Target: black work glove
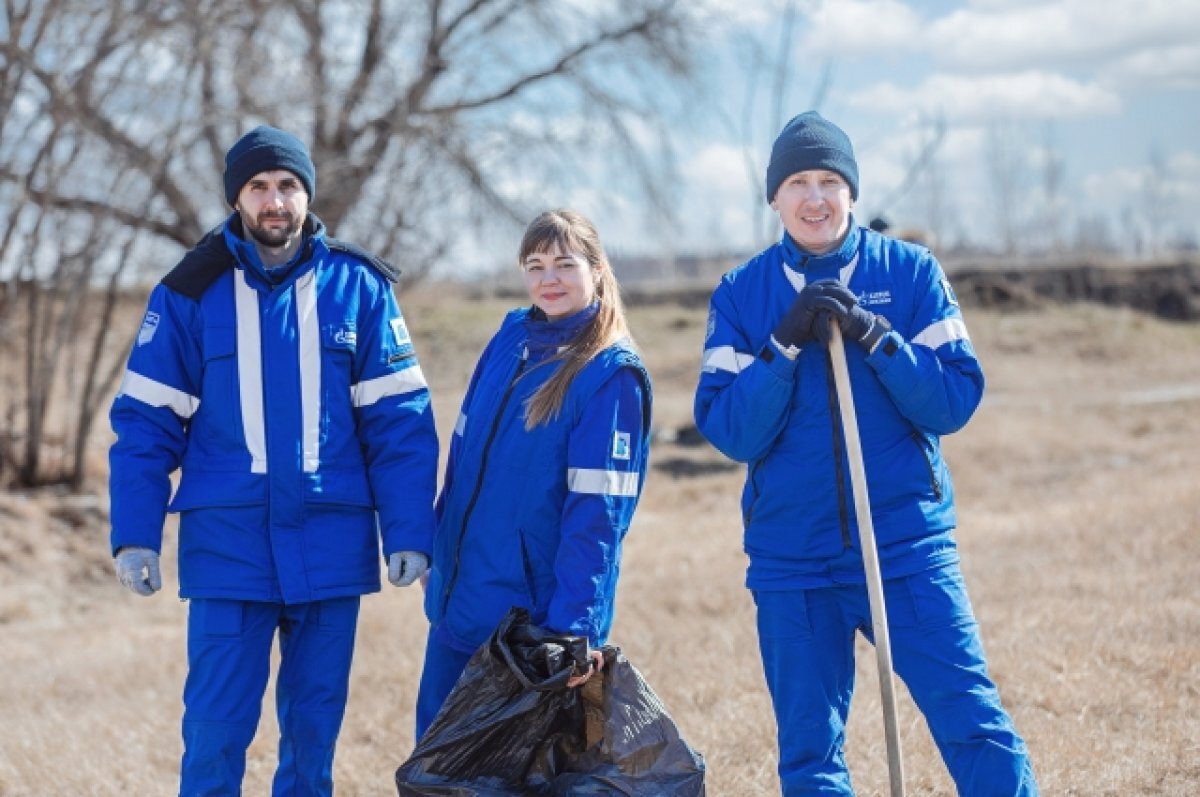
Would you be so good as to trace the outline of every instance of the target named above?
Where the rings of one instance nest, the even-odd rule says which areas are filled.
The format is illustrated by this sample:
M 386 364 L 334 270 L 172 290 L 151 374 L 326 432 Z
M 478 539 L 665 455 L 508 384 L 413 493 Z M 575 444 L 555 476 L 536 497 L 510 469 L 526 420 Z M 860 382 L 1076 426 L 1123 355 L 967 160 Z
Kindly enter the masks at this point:
M 847 293 L 851 302 L 855 301 L 852 293 L 837 281 L 832 279 L 825 279 L 806 285 L 799 293 L 793 304 L 773 332 L 774 338 L 782 348 L 798 347 L 815 339 L 827 344 L 830 337 L 831 316 L 841 310 Z
M 832 311 L 841 329 L 844 336 L 859 343 L 870 352 L 890 328 L 886 319 L 860 306 L 852 292 L 847 289 L 843 293 L 837 294 L 838 307 Z

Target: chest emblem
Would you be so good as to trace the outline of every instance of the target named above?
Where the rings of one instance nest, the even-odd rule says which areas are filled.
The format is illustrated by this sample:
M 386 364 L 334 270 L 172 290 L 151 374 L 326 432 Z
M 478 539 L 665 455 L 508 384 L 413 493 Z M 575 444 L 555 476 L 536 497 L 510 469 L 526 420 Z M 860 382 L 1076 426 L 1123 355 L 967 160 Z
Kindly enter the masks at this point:
M 892 304 L 892 296 L 890 290 L 885 289 L 883 290 L 873 290 L 864 291 L 859 298 L 859 303 L 865 306 L 870 305 L 875 306 Z

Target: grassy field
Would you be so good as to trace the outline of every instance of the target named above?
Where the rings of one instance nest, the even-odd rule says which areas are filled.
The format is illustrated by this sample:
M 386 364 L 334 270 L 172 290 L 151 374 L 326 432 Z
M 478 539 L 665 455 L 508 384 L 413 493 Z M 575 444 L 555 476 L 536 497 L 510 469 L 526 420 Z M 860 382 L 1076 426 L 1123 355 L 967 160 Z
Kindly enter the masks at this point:
M 958 493 L 964 569 L 996 682 L 1029 747 L 1045 795 L 1194 795 L 1200 793 L 1200 483 L 1200 326 L 1167 324 L 1127 311 L 1079 305 L 1007 315 L 967 307 L 967 320 L 990 382 L 984 402 L 970 426 L 945 442 Z M 0 493 L 0 796 L 174 794 L 178 764 L 186 605 L 175 599 L 173 527 L 168 530 L 165 591 L 149 600 L 123 592 L 110 574 L 104 501 L 44 494 Z M 742 474 L 710 448 L 655 442 L 652 472 L 627 545 L 613 637 L 662 697 L 688 740 L 707 757 L 709 793 L 720 797 L 777 794 L 773 720 L 758 660 L 751 600 L 745 588 L 737 503 Z M 335 765 L 339 795 L 393 795 L 392 773 L 412 748 L 412 711 L 426 628 L 418 590 L 389 588 L 364 602 L 350 704 Z M 472 301 L 430 287 L 401 299 L 434 395 L 439 426 L 445 438 L 475 358 L 506 307 L 496 300 Z M 705 311 L 665 305 L 633 309 L 631 320 L 655 381 L 657 430 L 665 433 L 689 423 Z M 860 643 L 858 688 L 849 727 L 848 756 L 859 795 L 887 794 L 887 773 L 873 654 Z M 919 714 L 901 688 L 900 717 L 909 795 L 950 795 L 954 792 Z M 274 764 L 276 728 L 269 694 L 247 770 L 246 794 L 267 794 Z M 98 435 L 95 460 L 102 464 L 107 438 Z

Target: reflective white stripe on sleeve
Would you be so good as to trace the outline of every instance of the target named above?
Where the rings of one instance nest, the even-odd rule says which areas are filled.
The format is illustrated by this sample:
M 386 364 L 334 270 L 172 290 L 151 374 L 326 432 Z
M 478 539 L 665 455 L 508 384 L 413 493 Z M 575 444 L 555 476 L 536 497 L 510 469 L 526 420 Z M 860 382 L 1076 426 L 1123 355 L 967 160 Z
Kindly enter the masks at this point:
M 298 342 L 301 394 L 303 461 L 303 472 L 314 473 L 318 470 L 319 454 L 321 402 L 321 367 L 322 351 L 315 285 L 315 272 L 310 271 L 296 282 L 296 307 L 298 322 Z
M 703 372 L 710 373 L 720 370 L 731 372 L 736 374 L 748 367 L 757 359 L 751 354 L 738 352 L 731 346 L 721 346 L 705 350 L 702 360 L 701 368 Z
M 201 399 L 127 369 L 124 375 L 118 394 L 125 395 L 152 406 L 170 408 L 175 414 L 184 419 L 189 418 L 197 411 Z
M 467 421 L 467 414 L 460 412 L 455 424 L 454 433 L 462 437 L 465 433 L 465 429 Z
M 352 404 L 356 407 L 368 406 L 388 396 L 399 395 L 427 387 L 427 383 L 419 366 L 412 366 L 403 370 L 387 374 L 383 376 L 357 383 L 351 387 Z
M 237 321 L 237 358 L 239 382 L 239 399 L 243 422 L 245 441 L 251 457 L 251 473 L 267 473 L 267 467 L 263 405 L 260 326 L 258 297 L 255 291 L 246 283 L 244 273 L 238 268 L 235 281 L 235 305 Z
M 568 487 L 570 491 L 583 494 L 605 495 L 620 497 L 633 497 L 637 496 L 638 476 L 637 472 L 625 472 L 606 470 L 570 468 L 568 472 Z
M 912 339 L 913 344 L 922 345 L 934 350 L 946 343 L 958 340 L 970 340 L 964 321 L 958 318 L 948 318 L 927 327 Z

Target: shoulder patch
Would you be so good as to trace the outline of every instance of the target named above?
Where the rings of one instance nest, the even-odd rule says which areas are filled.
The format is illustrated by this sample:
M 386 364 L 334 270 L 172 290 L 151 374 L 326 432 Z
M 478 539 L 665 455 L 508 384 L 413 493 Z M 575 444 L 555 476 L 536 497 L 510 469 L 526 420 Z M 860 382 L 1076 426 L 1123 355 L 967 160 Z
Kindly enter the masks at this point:
M 325 242 L 330 249 L 351 255 L 367 263 L 377 270 L 391 282 L 397 282 L 402 272 L 391 264 L 381 258 L 354 244 L 331 237 L 326 237 Z
M 940 281 L 945 297 L 949 304 L 957 307 L 959 303 L 949 281 L 946 277 L 942 277 Z
M 398 316 L 389 321 L 394 338 L 394 341 L 397 346 L 403 346 L 411 341 L 410 336 L 405 323 L 402 317 Z
M 631 437 L 629 432 L 614 431 L 612 450 L 612 459 L 629 461 L 631 454 Z
M 147 310 L 143 322 L 137 336 L 136 345 L 141 346 L 151 342 L 156 332 L 160 319 L 159 313 Z

